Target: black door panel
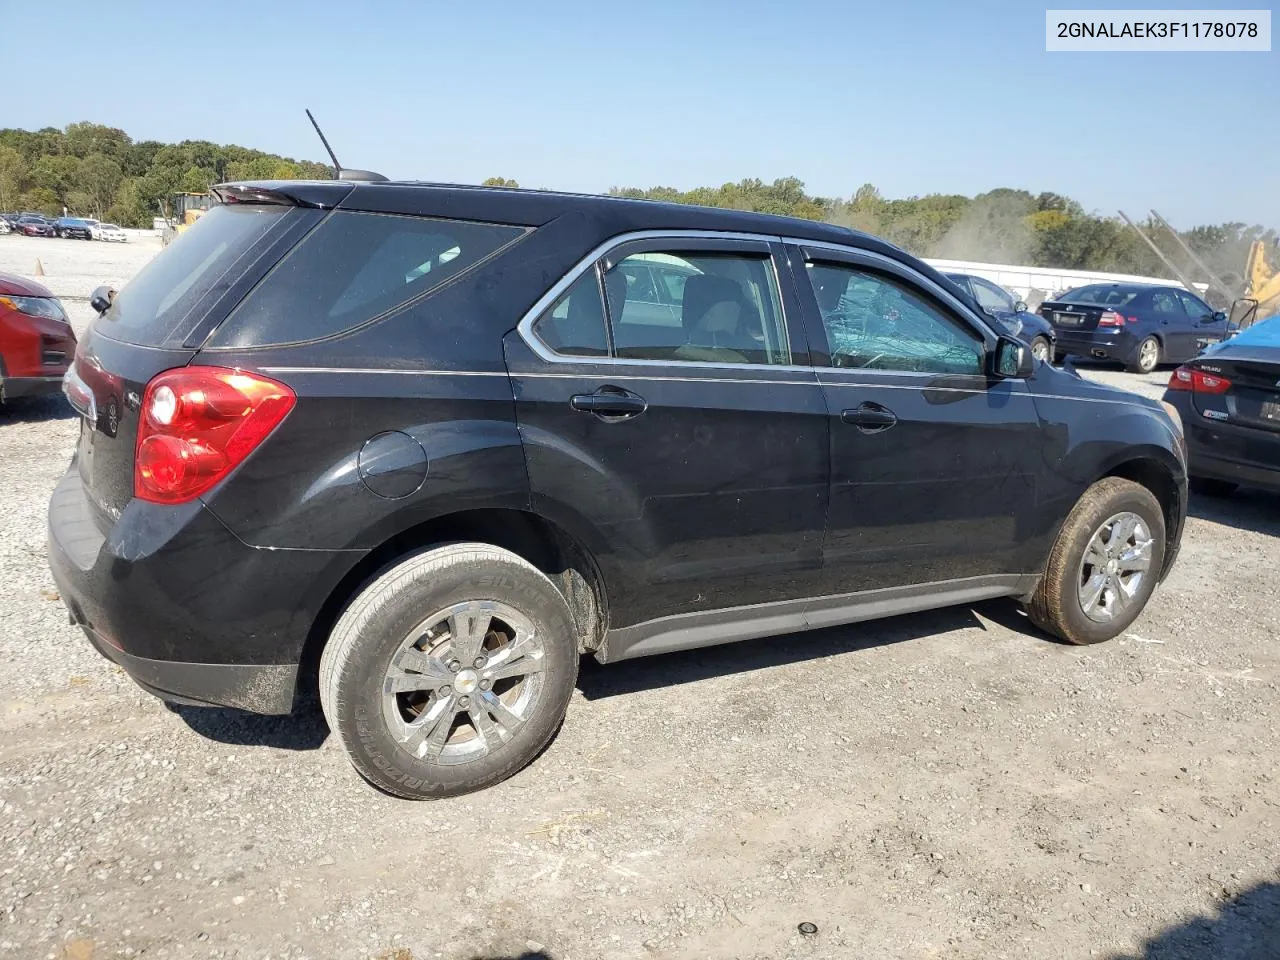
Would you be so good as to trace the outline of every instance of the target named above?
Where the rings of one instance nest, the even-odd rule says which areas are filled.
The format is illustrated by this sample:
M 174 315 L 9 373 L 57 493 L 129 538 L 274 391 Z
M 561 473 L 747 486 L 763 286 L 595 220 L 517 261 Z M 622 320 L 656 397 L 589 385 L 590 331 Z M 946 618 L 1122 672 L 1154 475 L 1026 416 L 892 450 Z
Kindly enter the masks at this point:
M 515 332 L 505 341 L 535 509 L 589 545 L 601 566 L 609 594 L 611 627 L 623 627 L 669 615 L 804 597 L 816 589 L 828 495 L 827 411 L 814 372 L 795 368 L 552 362 L 538 358 Z M 597 399 L 620 389 L 643 399 L 644 413 L 627 417 L 580 410 L 575 398 Z
M 791 267 L 805 307 L 809 342 L 824 345 L 830 365 L 816 368 L 831 416 L 831 493 L 825 545 L 823 593 L 833 594 L 993 575 L 1024 573 L 1023 526 L 1035 507 L 1039 441 L 1037 412 L 1023 382 L 990 378 L 984 373 L 987 353 L 995 343 L 990 331 L 941 284 L 877 257 L 824 249 L 792 250 Z

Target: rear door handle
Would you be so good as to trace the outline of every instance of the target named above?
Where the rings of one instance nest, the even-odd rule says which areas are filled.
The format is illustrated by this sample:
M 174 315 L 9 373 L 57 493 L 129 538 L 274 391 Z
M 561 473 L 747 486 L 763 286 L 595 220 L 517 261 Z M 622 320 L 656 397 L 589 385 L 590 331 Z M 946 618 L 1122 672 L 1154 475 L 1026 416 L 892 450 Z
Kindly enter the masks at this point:
M 647 409 L 647 403 L 643 397 L 620 388 L 610 387 L 603 387 L 590 394 L 579 394 L 571 396 L 569 402 L 572 409 L 611 419 L 633 417 L 642 413 Z
M 886 430 L 896 424 L 897 418 L 893 412 L 882 405 L 871 402 L 864 402 L 856 408 L 843 410 L 841 416 L 843 422 L 856 426 L 863 432 L 872 433 Z

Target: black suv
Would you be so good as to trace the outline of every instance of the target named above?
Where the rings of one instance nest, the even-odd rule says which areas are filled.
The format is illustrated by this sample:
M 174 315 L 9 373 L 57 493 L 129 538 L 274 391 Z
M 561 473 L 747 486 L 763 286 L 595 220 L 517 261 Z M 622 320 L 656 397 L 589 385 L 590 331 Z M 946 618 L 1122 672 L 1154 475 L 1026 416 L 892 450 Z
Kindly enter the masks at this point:
M 318 670 L 320 705 L 358 770 L 378 787 L 409 798 L 451 795 L 495 783 L 530 762 L 560 725 L 584 651 L 605 662 L 999 597 L 1020 598 L 1036 624 L 1073 643 L 1109 640 L 1136 617 L 1174 561 L 1185 517 L 1187 479 L 1181 424 L 1168 407 L 1037 363 L 1020 342 L 997 334 L 978 305 L 932 269 L 882 240 L 829 225 L 741 212 L 593 196 L 368 180 L 237 184 L 218 187 L 220 203 L 120 290 L 94 294 L 100 314 L 84 337 L 64 388 L 83 418 L 78 449 L 50 504 L 50 560 L 63 599 L 94 645 L 149 690 L 170 701 L 287 713 Z

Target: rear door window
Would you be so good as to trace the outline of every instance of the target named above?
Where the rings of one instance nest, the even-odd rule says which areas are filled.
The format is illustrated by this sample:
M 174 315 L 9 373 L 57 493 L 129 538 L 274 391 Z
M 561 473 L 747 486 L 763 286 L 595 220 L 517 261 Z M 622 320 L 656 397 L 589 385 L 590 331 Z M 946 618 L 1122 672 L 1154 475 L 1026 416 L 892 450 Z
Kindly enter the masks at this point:
M 173 334 L 185 332 L 187 319 L 206 295 L 273 230 L 278 229 L 293 208 L 280 205 L 217 205 L 173 241 L 116 294 L 108 311 L 95 324 L 95 331 L 110 338 L 136 344 L 158 345 L 175 338 Z
M 1151 305 L 1153 312 L 1169 316 L 1181 316 L 1183 313 L 1172 291 L 1158 290 L 1151 293 Z
M 375 213 L 336 211 L 323 221 L 282 260 L 243 301 L 213 336 L 212 347 L 247 347 L 311 341 L 344 333 L 426 294 L 501 250 L 527 232 L 521 227 Z

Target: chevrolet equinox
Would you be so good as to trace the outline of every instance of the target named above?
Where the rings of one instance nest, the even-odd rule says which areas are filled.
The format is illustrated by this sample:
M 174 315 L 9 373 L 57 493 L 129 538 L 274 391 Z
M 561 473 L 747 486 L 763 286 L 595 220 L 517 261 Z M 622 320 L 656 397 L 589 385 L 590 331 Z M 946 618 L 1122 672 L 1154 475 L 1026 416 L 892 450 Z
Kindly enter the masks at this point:
M 144 688 L 169 701 L 285 714 L 316 680 L 323 713 L 359 773 L 381 789 L 408 798 L 444 797 L 492 785 L 529 764 L 560 727 L 583 652 L 605 663 L 754 637 L 792 644 L 801 631 L 997 597 L 1018 598 L 1035 624 L 1069 643 L 1105 642 L 1133 622 L 1174 562 L 1185 518 L 1187 482 L 1182 424 L 1171 408 L 1046 365 L 995 327 L 976 302 L 921 261 L 876 238 L 831 225 L 737 211 L 547 192 L 396 182 L 365 173 L 354 179 L 220 185 L 217 205 L 117 292 L 101 288 L 63 389 L 80 415 L 79 446 L 49 505 L 50 564 L 73 623 Z

